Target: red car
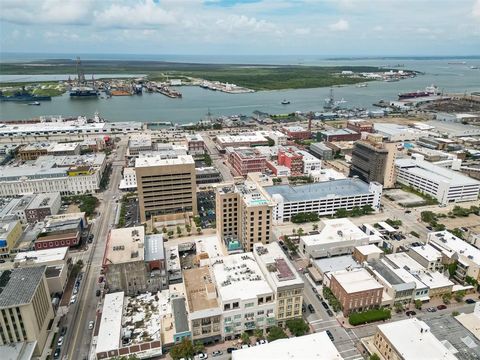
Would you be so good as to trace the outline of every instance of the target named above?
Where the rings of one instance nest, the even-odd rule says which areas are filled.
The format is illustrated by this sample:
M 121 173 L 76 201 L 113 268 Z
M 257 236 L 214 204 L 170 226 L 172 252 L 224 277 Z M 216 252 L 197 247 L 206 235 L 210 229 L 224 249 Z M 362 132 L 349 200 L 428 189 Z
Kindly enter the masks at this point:
M 447 306 L 445 305 L 438 305 L 437 308 L 438 310 L 442 310 L 447 309 Z

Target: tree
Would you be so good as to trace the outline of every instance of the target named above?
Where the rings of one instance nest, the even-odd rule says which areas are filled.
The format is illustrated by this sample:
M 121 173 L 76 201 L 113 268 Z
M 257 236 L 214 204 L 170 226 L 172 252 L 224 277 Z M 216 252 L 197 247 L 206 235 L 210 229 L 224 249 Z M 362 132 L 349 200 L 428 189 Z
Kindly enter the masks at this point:
M 404 309 L 404 307 L 402 303 L 398 302 L 394 304 L 394 308 L 396 313 L 399 313 L 403 311 Z
M 415 308 L 419 310 L 421 310 L 423 304 L 421 300 L 417 299 L 416 301 L 415 299 Z
M 212 166 L 212 160 L 209 154 L 204 154 L 204 161 L 207 166 Z
M 283 331 L 283 329 L 277 326 L 274 326 L 270 328 L 270 329 L 267 336 L 268 341 L 274 341 L 278 339 L 287 338 L 287 334 Z
M 175 233 L 171 230 L 169 230 L 167 234 L 169 238 L 172 238 L 174 234 Z
M 163 225 L 162 232 L 162 233 L 166 234 L 168 231 L 166 227 L 164 226 Z
M 370 355 L 369 360 L 380 360 L 380 358 L 376 353 L 372 353 L 374 354 Z
M 189 235 L 190 235 L 191 231 L 192 231 L 192 227 L 188 224 L 184 227 L 186 227 L 186 230 Z
M 453 277 L 456 272 L 458 265 L 458 263 L 456 262 L 453 263 L 448 265 L 447 266 L 450 277 Z
M 262 339 L 264 338 L 264 334 L 262 329 L 260 329 L 256 328 L 253 333 L 256 339 L 259 340 L 257 339 Z
M 183 339 L 180 343 L 173 346 L 171 350 L 170 351 L 170 356 L 175 360 L 177 360 L 183 358 L 193 358 L 194 354 L 194 348 L 192 343 L 189 338 L 183 338 Z
M 194 345 L 194 350 L 196 353 L 201 352 L 203 352 L 205 348 L 204 344 L 200 341 L 196 341 Z
M 182 235 L 182 230 L 179 225 L 178 227 L 177 225 L 177 235 L 180 236 Z
M 250 344 L 250 336 L 245 332 L 244 331 L 241 335 L 241 339 L 243 344 Z
M 297 231 L 297 235 L 300 236 L 301 236 L 305 233 L 304 232 L 303 228 L 299 228 Z
M 197 227 L 196 230 L 198 234 L 201 234 L 202 230 L 201 227 Z
M 455 300 L 458 302 L 462 302 L 464 297 L 466 294 L 467 293 L 463 290 L 459 291 L 457 291 L 454 295 Z
M 275 141 L 273 139 L 269 138 L 267 138 L 269 148 L 270 147 L 271 147 L 275 145 Z
M 84 264 L 82 259 L 80 259 L 75 263 L 81 268 L 82 268 Z
M 309 332 L 309 325 L 301 318 L 296 318 L 298 319 L 287 320 L 286 325 L 290 332 L 295 336 L 302 336 Z
M 314 231 L 318 230 L 319 226 L 316 222 L 314 225 L 313 223 L 313 229 Z
M 444 304 L 449 304 L 451 300 L 452 295 L 450 294 L 452 293 L 447 293 L 442 296 L 442 301 L 443 299 Z
M 453 311 L 451 314 L 453 317 L 458 316 L 460 313 L 457 311 Z

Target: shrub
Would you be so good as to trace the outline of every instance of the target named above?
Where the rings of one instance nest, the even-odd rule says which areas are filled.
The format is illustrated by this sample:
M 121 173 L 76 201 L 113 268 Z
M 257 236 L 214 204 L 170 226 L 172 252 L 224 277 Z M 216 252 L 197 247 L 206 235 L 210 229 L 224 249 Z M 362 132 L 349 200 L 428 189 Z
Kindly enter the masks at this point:
M 364 324 L 377 321 L 389 319 L 391 318 L 391 314 L 390 310 L 386 309 L 374 309 L 363 312 L 353 313 L 349 316 L 349 323 L 354 326 L 361 324 Z
M 306 334 L 309 330 L 309 325 L 301 318 L 297 318 L 299 319 L 286 320 L 286 325 L 290 332 L 295 336 L 302 336 Z

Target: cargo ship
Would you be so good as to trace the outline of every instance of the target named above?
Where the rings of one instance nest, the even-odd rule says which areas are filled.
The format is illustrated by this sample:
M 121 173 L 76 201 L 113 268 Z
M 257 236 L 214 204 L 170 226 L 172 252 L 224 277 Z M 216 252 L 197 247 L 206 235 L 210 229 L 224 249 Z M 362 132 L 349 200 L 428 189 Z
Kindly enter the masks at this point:
M 35 95 L 25 92 L 17 92 L 12 95 L 7 96 L 3 95 L 4 94 L 0 92 L 0 101 L 17 102 L 32 102 L 45 101 L 49 101 L 51 100 L 51 96 L 45 96 Z
M 398 96 L 399 100 L 415 98 L 423 97 L 427 97 L 431 96 L 440 95 L 441 93 L 437 87 L 433 85 L 425 88 L 425 90 L 421 91 L 419 90 L 415 92 L 402 93 L 398 94 Z

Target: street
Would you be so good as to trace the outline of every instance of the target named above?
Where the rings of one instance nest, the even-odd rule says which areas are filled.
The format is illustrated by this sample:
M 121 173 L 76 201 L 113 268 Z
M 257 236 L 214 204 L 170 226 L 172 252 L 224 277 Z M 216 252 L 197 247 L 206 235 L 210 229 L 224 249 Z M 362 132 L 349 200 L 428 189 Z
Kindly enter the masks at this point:
M 120 143 L 114 159 L 112 163 L 112 171 L 109 182 L 108 189 L 98 196 L 100 200 L 99 216 L 95 221 L 92 232 L 94 235 L 95 241 L 83 255 L 84 267 L 84 276 L 79 291 L 78 299 L 75 304 L 71 305 L 65 319 L 61 323 L 61 325 L 67 325 L 68 329 L 65 338 L 65 344 L 62 352 L 62 356 L 67 355 L 66 359 L 87 359 L 89 355 L 92 330 L 88 330 L 88 322 L 96 319 L 97 307 L 99 298 L 95 296 L 99 276 L 104 252 L 105 245 L 108 234 L 114 223 L 115 217 L 115 208 L 116 204 L 112 199 L 121 193 L 118 188 L 120 182 L 127 142 L 124 138 Z

